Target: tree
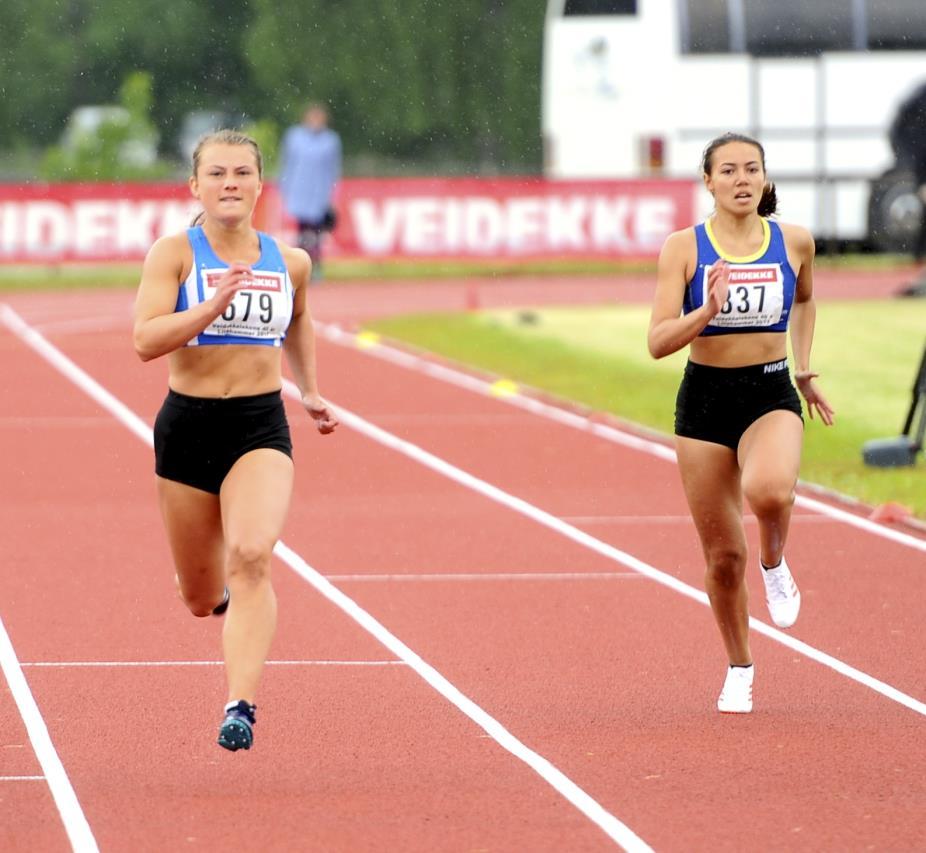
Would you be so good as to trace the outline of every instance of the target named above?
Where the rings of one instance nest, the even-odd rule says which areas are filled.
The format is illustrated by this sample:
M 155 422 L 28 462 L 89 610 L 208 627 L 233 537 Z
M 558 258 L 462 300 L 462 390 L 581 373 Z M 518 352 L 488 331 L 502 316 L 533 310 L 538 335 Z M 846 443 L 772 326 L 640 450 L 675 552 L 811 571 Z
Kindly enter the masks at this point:
M 172 167 L 157 160 L 156 146 L 158 134 L 150 118 L 152 101 L 151 76 L 145 72 L 135 71 L 128 75 L 120 90 L 120 104 L 99 112 L 99 122 L 90 128 L 71 127 L 62 144 L 48 148 L 41 169 L 42 177 L 48 180 L 138 180 L 164 177 L 172 171 Z
M 144 68 L 152 79 L 151 117 L 161 134 L 161 156 L 178 157 L 175 140 L 185 115 L 197 109 L 242 114 L 266 130 L 298 121 L 307 100 L 328 101 L 349 159 L 368 152 L 438 170 L 450 160 L 484 171 L 536 171 L 540 165 L 539 87 L 543 8 L 534 0 L 336 0 L 173 0 L 167 7 L 159 0 L 8 0 L 4 6 L 4 50 L 0 56 L 0 118 L 10 130 L 4 144 L 57 141 L 72 109 L 81 104 L 113 104 L 127 73 Z
M 74 78 L 79 51 L 71 36 L 71 21 L 63 14 L 59 0 L 31 0 L 27 3 L 22 2 L 4 3 L 3 18 L 3 48 L 0 52 L 0 124 L 7 135 L 4 144 L 10 147 L 33 140 L 47 140 L 59 129 L 72 104 L 71 82 Z
M 379 0 L 375 12 L 362 0 L 341 0 L 336 5 L 322 0 L 252 0 L 257 13 L 246 43 L 256 85 L 273 98 L 281 121 L 297 119 L 307 99 L 327 100 L 350 154 L 370 150 L 398 157 L 434 159 L 440 155 L 473 161 L 495 159 L 498 166 L 540 166 L 539 98 L 540 56 L 543 16 L 533 0 L 457 0 L 452 5 L 434 0 Z

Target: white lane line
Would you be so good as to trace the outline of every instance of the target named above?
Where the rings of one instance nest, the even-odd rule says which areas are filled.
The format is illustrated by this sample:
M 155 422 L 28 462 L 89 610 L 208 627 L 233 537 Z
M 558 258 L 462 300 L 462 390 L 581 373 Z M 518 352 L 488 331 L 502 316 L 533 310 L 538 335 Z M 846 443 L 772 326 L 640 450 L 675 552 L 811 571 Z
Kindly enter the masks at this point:
M 24 676 L 11 641 L 0 617 L 0 667 L 8 684 L 36 756 L 61 817 L 64 828 L 74 850 L 89 853 L 98 852 L 98 846 L 61 761 L 54 747 L 44 720 Z
M 518 384 L 503 380 L 487 381 L 384 344 L 377 335 L 369 332 L 349 333 L 337 325 L 315 322 L 320 335 L 330 342 L 347 348 L 354 349 L 387 362 L 478 394 L 495 398 L 517 408 L 610 441 L 677 464 L 675 452 L 666 445 L 624 432 L 611 425 L 598 423 L 588 418 L 519 393 Z M 797 505 L 874 535 L 926 553 L 926 540 L 885 526 L 808 496 L 799 494 L 796 499 Z
M 341 406 L 334 404 L 340 421 L 363 435 L 480 494 L 527 517 L 577 543 L 652 580 L 704 605 L 710 606 L 706 593 L 651 565 L 567 523 L 561 519 L 451 464 L 429 452 L 372 424 Z M 926 704 L 882 681 L 751 616 L 748 624 L 752 629 L 770 638 L 926 717 Z M 296 400 L 301 399 L 296 386 L 284 379 L 284 391 Z
M 566 573 L 562 572 L 478 573 L 384 574 L 328 574 L 324 576 L 333 582 L 443 582 L 517 581 L 629 580 L 642 580 L 642 574 L 632 572 L 606 572 Z
M 183 661 L 58 661 L 24 662 L 19 665 L 24 668 L 76 668 L 87 667 L 111 668 L 134 667 L 142 668 L 157 667 L 176 667 L 223 666 L 224 662 L 220 660 L 185 660 Z M 360 666 L 364 667 L 387 666 L 405 666 L 404 660 L 372 660 L 368 661 L 352 660 L 269 660 L 264 663 L 269 666 Z
M 533 769 L 539 776 L 612 839 L 629 853 L 651 853 L 652 848 L 616 817 L 608 811 L 545 758 L 527 747 L 490 715 L 464 695 L 448 680 L 390 632 L 373 617 L 338 589 L 282 542 L 278 542 L 273 552 L 316 589 L 362 626 L 383 645 L 406 663 L 431 686 L 479 726 L 503 748 Z M 26 323 L 8 306 L 0 304 L 0 320 L 28 345 L 151 447 L 153 443 L 152 430 L 136 414 Z M 17 665 L 20 678 L 25 681 Z
M 480 727 L 502 747 L 521 760 L 627 851 L 651 851 L 650 847 L 624 824 L 609 812 L 544 757 L 532 750 L 512 734 L 498 721 L 466 696 L 438 671 L 384 627 L 381 623 L 342 592 L 281 541 L 274 548 L 276 554 L 320 593 L 345 612 L 399 658 L 405 661 L 418 675 Z M 339 415 L 344 411 L 338 407 Z
M 7 328 L 107 411 L 149 446 L 153 446 L 152 428 L 123 403 L 111 394 L 27 323 L 8 305 L 0 303 L 0 320 Z
M 590 525 L 601 524 L 682 524 L 694 529 L 690 515 L 684 515 L 616 516 L 560 516 L 565 521 L 575 524 L 586 524 Z M 807 513 L 794 513 L 791 519 L 791 524 L 822 524 L 833 523 L 835 520 L 825 516 Z M 757 524 L 757 519 L 753 514 L 745 513 L 742 520 L 747 524 Z
M 46 777 L 41 775 L 37 776 L 0 776 L 0 782 L 32 781 L 44 781 Z

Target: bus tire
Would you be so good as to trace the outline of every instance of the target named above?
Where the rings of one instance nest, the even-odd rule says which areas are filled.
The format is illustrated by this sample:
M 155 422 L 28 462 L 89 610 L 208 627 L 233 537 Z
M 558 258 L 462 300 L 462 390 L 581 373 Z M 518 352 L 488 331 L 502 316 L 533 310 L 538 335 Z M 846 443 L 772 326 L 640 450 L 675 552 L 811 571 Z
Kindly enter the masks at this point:
M 868 207 L 868 247 L 878 252 L 907 253 L 911 251 L 919 231 L 921 218 L 924 214 L 924 207 L 917 193 L 917 184 L 912 173 L 906 170 L 892 169 L 872 181 Z

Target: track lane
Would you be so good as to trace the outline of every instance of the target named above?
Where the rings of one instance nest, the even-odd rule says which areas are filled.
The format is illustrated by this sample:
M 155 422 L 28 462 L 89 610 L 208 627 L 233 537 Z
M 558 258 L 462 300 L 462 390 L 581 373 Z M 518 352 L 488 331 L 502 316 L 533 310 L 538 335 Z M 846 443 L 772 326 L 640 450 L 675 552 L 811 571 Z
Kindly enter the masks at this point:
M 104 849 L 126 844 L 139 849 L 166 849 L 191 839 L 218 845 L 260 840 L 271 849 L 286 849 L 298 825 L 315 837 L 339 838 L 349 829 L 342 816 L 353 808 L 358 830 L 365 828 L 365 842 L 351 843 L 351 849 L 432 849 L 449 834 L 479 846 L 513 847 L 537 837 L 537 849 L 612 849 L 607 838 L 526 768 L 509 757 L 401 667 L 372 677 L 392 680 L 388 702 L 375 690 L 342 696 L 346 703 L 310 704 L 308 721 L 299 708 L 300 697 L 314 697 L 317 674 L 306 681 L 290 674 L 272 709 L 288 703 L 297 710 L 296 723 L 277 731 L 283 738 L 250 755 L 229 757 L 214 746 L 216 696 L 221 696 L 221 670 L 195 678 L 189 669 L 35 668 L 28 675 L 54 733 L 76 701 L 85 711 L 66 732 L 57 730 L 63 759 L 76 778 L 75 784 Z M 68 431 L 62 441 L 48 441 L 41 457 L 20 459 L 20 479 L 66 466 L 70 476 L 85 484 L 78 508 L 73 493 L 66 496 L 67 513 L 50 514 L 43 539 L 32 544 L 31 557 L 50 588 L 58 577 L 80 572 L 102 523 L 111 523 L 112 551 L 82 578 L 82 587 L 91 589 L 98 579 L 106 595 L 86 596 L 59 609 L 68 596 L 47 605 L 63 632 L 54 642 L 35 621 L 34 608 L 16 614 L 16 632 L 29 650 L 80 652 L 90 659 L 112 659 L 114 649 L 142 659 L 162 659 L 166 635 L 173 650 L 175 633 L 193 622 L 175 602 L 170 614 L 148 619 L 158 609 L 145 600 L 155 570 L 163 578 L 164 562 L 157 554 L 146 568 L 136 554 L 134 569 L 112 584 L 112 567 L 139 545 L 119 535 L 116 515 L 99 511 L 98 502 L 114 488 L 101 473 L 101 446 L 94 452 Z M 290 790 L 315 790 L 309 778 L 318 744 L 309 738 L 286 746 L 286 738 L 307 725 L 344 732 L 347 744 L 362 746 L 351 791 L 366 791 L 359 804 L 344 803 L 345 790 L 325 779 L 323 803 L 306 801 L 296 810 Z M 128 432 L 105 442 L 102 459 L 129 453 L 140 443 Z M 249 760 L 247 778 L 228 790 L 228 760 Z M 62 409 L 75 393 L 59 379 L 44 384 Z M 265 804 L 273 826 L 254 825 L 251 803 Z M 64 638 L 79 624 L 98 624 L 99 631 L 84 631 L 75 649 Z M 388 728 L 390 736 L 362 749 L 377 732 L 370 715 Z M 289 642 L 304 644 L 301 621 L 288 624 Z M 327 740 L 322 744 L 335 764 L 344 760 L 343 749 Z M 109 765 L 99 760 L 100 737 L 115 754 Z M 357 634 L 367 647 L 372 641 L 343 619 L 338 631 Z M 269 670 L 263 695 L 269 698 L 277 672 Z M 318 599 L 303 583 L 293 598 Z M 126 613 L 132 630 L 109 627 Z M 165 723 L 165 704 L 169 721 L 176 704 L 178 732 Z M 24 371 L 17 377 L 27 394 L 33 379 Z M 208 657 L 200 624 L 200 644 L 193 657 Z M 178 833 L 199 824 L 199 832 L 181 837 Z M 224 759 L 220 778 L 209 769 Z M 119 637 L 134 635 L 135 647 Z M 295 762 L 281 761 L 281 750 Z M 217 620 L 210 647 L 215 648 Z
M 702 588 L 703 562 L 693 525 L 679 522 L 688 516 L 675 465 L 624 449 L 569 428 L 505 406 L 497 400 L 458 389 L 371 358 L 359 351 L 325 350 L 340 366 L 332 372 L 334 382 L 363 373 L 367 377 L 357 390 L 358 412 L 376 423 L 400 398 L 410 411 L 410 418 L 387 417 L 391 430 L 469 472 L 499 486 L 558 516 L 576 519 L 575 526 L 664 569 L 697 589 Z M 920 615 L 911 602 L 926 596 L 926 567 L 922 553 L 797 507 L 787 552 L 809 601 L 793 634 L 926 701 L 926 688 L 909 661 L 919 656 L 918 629 Z M 757 566 L 750 576 L 752 616 L 768 623 Z M 747 515 L 747 534 L 753 559 L 757 551 L 757 530 L 753 517 Z M 349 399 L 351 388 L 334 387 L 334 398 Z M 811 604 L 825 590 L 825 604 L 819 609 Z M 649 521 L 634 528 L 633 517 L 643 516 Z
M 754 768 L 747 762 L 742 762 L 748 766 L 744 769 L 754 769 L 761 775 L 757 782 L 760 798 L 763 791 L 769 790 L 768 785 L 794 785 L 793 778 L 806 772 L 806 760 L 812 760 L 816 769 L 813 776 L 814 785 L 813 790 L 806 790 L 802 787 L 796 788 L 793 798 L 797 812 L 788 812 L 799 817 L 806 814 L 808 820 L 804 821 L 804 840 L 812 829 L 812 838 L 822 842 L 841 838 L 846 839 L 852 832 L 856 832 L 855 839 L 859 837 L 857 833 L 858 828 L 853 821 L 851 815 L 847 815 L 842 828 L 835 831 L 835 835 L 828 836 L 824 833 L 830 830 L 820 824 L 819 816 L 814 817 L 814 810 L 819 808 L 819 798 L 813 799 L 813 793 L 818 793 L 821 780 L 840 778 L 844 772 L 851 774 L 846 777 L 853 780 L 853 785 L 846 786 L 845 796 L 850 804 L 849 809 L 857 809 L 858 805 L 872 795 L 872 788 L 858 784 L 853 773 L 859 770 L 865 763 L 864 755 L 859 760 L 847 761 L 846 756 L 839 753 L 822 757 L 809 750 L 807 744 L 815 742 L 813 737 L 806 740 L 802 736 L 799 746 L 804 752 L 804 762 L 798 760 L 800 756 L 791 756 L 795 760 L 780 762 L 781 773 L 777 779 L 770 779 L 762 775 L 762 768 L 758 766 Z M 473 661 L 473 684 L 474 690 L 482 683 L 489 696 L 494 698 L 494 703 L 501 704 L 508 713 L 531 706 L 529 702 L 517 695 L 517 691 L 512 687 L 512 683 L 520 683 L 519 679 L 526 679 L 531 683 L 536 676 L 538 683 L 559 685 L 563 678 L 562 672 L 572 673 L 576 672 L 576 663 L 575 650 L 569 642 L 564 643 L 569 651 L 563 659 L 549 652 L 540 664 L 531 658 L 530 667 L 539 667 L 536 671 L 532 669 L 526 670 L 505 666 L 504 678 L 488 678 L 483 676 L 484 681 L 479 683 L 479 665 L 488 666 L 496 659 L 500 652 L 504 654 L 510 644 L 504 643 L 492 645 L 491 649 L 478 648 L 479 644 L 475 643 L 476 649 L 467 647 Z M 384 600 L 382 591 L 378 592 L 369 584 L 363 585 L 357 584 L 358 590 L 357 594 L 363 601 L 365 596 L 373 596 L 371 608 L 383 610 L 388 614 L 391 623 L 404 625 L 406 612 L 415 615 L 406 629 L 411 632 L 410 636 L 414 635 L 414 626 L 421 624 L 423 633 L 421 640 L 423 644 L 439 649 L 443 645 L 440 639 L 440 627 L 455 623 L 451 620 L 473 626 L 485 626 L 485 611 L 477 609 L 468 620 L 462 619 L 460 611 L 473 594 L 471 583 L 461 590 L 458 586 L 449 597 L 450 601 L 448 607 L 443 610 L 444 618 L 435 622 L 430 622 L 421 616 L 421 610 L 403 602 L 412 587 L 406 584 L 400 587 L 392 585 Z M 853 725 L 868 738 L 869 728 L 864 722 L 878 715 L 879 711 L 870 709 L 868 705 L 880 706 L 870 701 L 859 703 L 855 694 L 843 686 L 837 688 L 837 702 L 830 705 L 828 700 L 822 705 L 822 710 L 832 717 L 833 727 L 836 731 L 851 730 Z M 386 473 L 390 475 L 383 480 L 378 489 L 373 489 L 374 494 L 380 494 L 383 504 L 389 504 L 389 494 L 384 486 L 392 480 L 392 466 L 382 461 L 383 454 L 373 454 L 371 458 L 367 458 L 366 454 L 358 457 L 357 453 L 362 453 L 362 442 L 351 447 L 350 462 L 343 458 L 336 459 L 328 459 L 328 453 L 313 462 L 313 467 L 317 468 L 319 482 L 332 482 L 338 477 L 338 465 L 350 464 L 355 469 L 363 469 L 369 479 L 369 471 L 379 472 L 380 466 L 384 466 Z M 370 388 L 379 388 L 390 387 L 402 404 L 414 409 L 414 404 L 408 402 L 426 398 L 430 394 L 431 388 L 426 394 L 421 388 L 425 386 L 417 385 L 409 394 L 409 389 L 405 388 L 400 380 L 393 378 L 389 385 L 384 385 L 383 378 L 378 375 L 371 377 L 370 373 L 360 368 L 353 361 L 341 366 L 336 364 L 334 368 L 328 368 L 328 376 L 349 376 L 358 382 L 353 383 L 352 388 L 358 384 L 362 387 L 358 393 L 360 397 Z M 688 717 L 684 716 L 679 720 L 672 719 L 666 723 L 667 734 L 665 743 L 661 743 L 649 757 L 649 764 L 659 763 L 652 758 L 654 754 L 664 762 L 674 755 L 676 763 L 680 755 L 684 758 L 692 753 L 699 754 L 693 747 L 698 738 L 703 740 L 705 736 L 703 731 L 694 732 L 683 724 Z M 894 835 L 889 837 L 900 839 L 909 837 L 916 840 L 917 836 L 904 836 L 903 832 L 909 832 L 909 814 L 904 818 L 904 795 L 896 785 L 891 785 L 887 793 L 888 805 L 894 807 L 900 819 L 891 831 L 889 815 L 895 814 L 881 804 L 868 819 L 868 826 L 873 827 L 872 834 L 862 836 L 876 839 L 885 837 L 884 833 L 893 831 Z M 722 839 L 717 838 L 718 827 L 714 809 L 720 809 L 727 797 L 737 797 L 741 795 L 738 785 L 717 784 L 716 780 L 711 780 L 713 794 L 709 797 L 710 807 L 707 812 L 686 810 L 686 817 L 689 821 L 689 826 L 693 822 L 697 828 L 690 830 L 700 837 L 699 833 L 714 833 L 703 837 L 711 837 L 719 846 L 723 846 Z M 606 687 L 602 688 L 600 681 L 600 672 L 595 672 L 590 677 L 594 684 L 589 683 L 587 679 L 580 679 L 580 687 L 573 702 L 568 705 L 569 710 L 573 715 L 573 722 L 564 721 L 551 726 L 555 730 L 560 729 L 559 734 L 563 739 L 562 747 L 564 760 L 573 754 L 575 742 L 573 729 L 575 726 L 574 715 L 585 707 L 589 696 L 610 695 Z M 647 809 L 651 810 L 661 803 L 663 810 L 679 805 L 675 801 L 680 792 L 686 790 L 690 791 L 690 786 L 699 779 L 703 779 L 705 769 L 701 767 L 689 767 L 687 762 L 683 760 L 682 763 L 685 768 L 684 784 L 674 792 L 675 796 L 669 796 L 667 792 L 672 789 L 668 783 L 651 785 L 645 801 L 641 806 L 643 825 L 652 820 L 652 814 L 647 815 Z M 712 627 L 705 623 L 705 618 L 710 618 L 708 613 L 696 613 L 697 609 L 689 606 L 668 606 L 660 599 L 659 615 L 674 626 L 680 619 L 680 614 L 691 612 L 697 616 L 696 626 L 691 629 L 686 642 L 696 649 L 699 643 L 703 644 L 705 636 L 713 637 Z M 370 543 L 351 541 L 348 549 L 342 541 L 340 548 L 342 552 L 346 550 L 350 552 L 350 562 L 365 563 L 368 567 L 373 566 L 382 555 L 383 547 L 376 549 L 377 537 L 372 534 Z M 605 753 L 608 757 L 604 773 L 605 777 L 610 773 L 610 777 L 603 780 L 602 784 L 604 788 L 613 789 L 615 767 L 613 761 L 618 754 L 623 758 L 625 754 L 623 742 L 618 745 L 608 739 L 609 727 L 591 726 L 596 738 L 608 741 Z M 491 447 L 499 435 L 497 418 L 494 422 L 491 410 L 483 418 L 482 431 L 486 430 L 485 423 L 492 423 L 490 438 L 471 434 L 470 428 L 464 428 L 462 433 L 457 433 L 460 440 L 460 446 L 465 448 L 478 447 L 482 443 L 484 447 Z M 786 702 L 773 724 L 766 729 L 759 722 L 750 728 L 750 741 L 753 741 L 753 728 L 761 728 L 759 742 L 764 738 L 781 738 L 780 727 L 794 717 L 794 709 Z M 775 650 L 775 654 L 763 652 L 764 659 L 759 672 L 770 674 L 761 676 L 766 684 L 775 682 L 771 680 L 774 670 L 767 669 L 773 660 L 778 667 L 783 659 L 779 650 Z M 483 629 L 492 637 L 512 635 L 507 626 L 512 622 L 509 617 L 504 619 L 491 621 Z M 654 656 L 653 669 L 643 670 L 642 675 L 645 679 L 651 672 L 663 672 L 662 665 L 667 665 L 666 660 L 673 660 L 665 655 L 665 650 L 647 649 Z M 652 633 L 652 620 L 646 620 L 634 630 L 630 627 L 621 626 L 622 635 L 635 638 Z M 821 724 L 821 717 L 817 715 L 809 721 L 799 720 L 803 725 L 810 726 L 813 734 L 818 738 L 832 733 L 826 725 Z M 886 760 L 894 757 L 894 751 L 883 748 L 894 741 L 877 740 L 877 732 L 870 732 L 880 746 L 880 760 L 876 760 L 874 766 L 881 768 Z M 431 549 L 440 545 L 438 541 L 432 542 L 429 537 L 417 560 L 417 564 L 434 561 L 440 569 L 440 556 L 432 559 L 422 555 L 431 554 Z M 703 677 L 692 678 L 681 698 L 689 696 L 692 685 L 696 682 L 700 685 L 714 685 L 716 678 L 712 670 L 710 674 L 702 673 Z M 772 820 L 771 825 L 760 824 L 756 829 L 756 840 L 761 844 L 763 838 L 767 844 L 770 835 L 761 833 L 774 832 L 782 828 Z M 452 643 L 444 653 L 448 656 L 449 665 L 459 668 L 466 668 L 461 662 L 458 646 Z M 417 479 L 412 475 L 407 475 L 399 492 L 399 497 L 403 497 L 407 494 L 416 492 L 418 488 Z M 665 830 L 672 832 L 659 847 L 666 849 L 682 849 L 675 846 L 679 841 L 677 825 L 675 829 L 664 827 Z M 922 788 L 911 787 L 906 791 L 906 801 L 908 805 L 922 803 Z M 802 689 L 798 695 L 810 695 L 814 694 L 814 687 L 819 688 L 819 680 L 812 674 L 808 682 L 800 682 Z M 653 605 L 646 599 L 635 604 L 629 610 L 651 615 L 654 611 Z M 559 494 L 556 477 L 546 479 L 543 491 L 546 495 Z M 547 717 L 543 714 L 539 713 L 535 716 L 529 714 L 524 724 L 526 729 L 537 726 Z M 563 625 L 561 621 L 555 620 L 550 624 L 558 627 L 561 636 L 567 631 L 567 639 L 571 638 L 573 630 L 569 625 Z M 630 750 L 633 761 L 629 762 L 628 775 L 632 775 L 632 769 L 643 762 L 643 757 Z M 384 532 L 380 533 L 380 541 L 389 537 L 396 538 L 396 529 L 394 524 L 385 526 Z M 721 767 L 740 770 L 739 758 L 735 757 L 725 761 L 720 761 Z M 639 715 L 633 726 L 633 731 L 644 730 L 649 716 Z M 582 503 L 587 504 L 598 500 L 595 489 L 590 492 L 586 490 L 582 494 Z M 508 548 L 512 553 L 516 552 L 527 560 L 526 554 L 533 553 L 533 542 L 525 551 L 518 548 Z M 410 556 L 403 547 L 395 557 L 395 563 L 406 562 Z M 687 751 L 679 749 L 678 743 L 671 744 L 670 732 L 678 733 L 678 739 L 683 741 Z M 832 741 L 833 745 L 842 749 L 847 749 L 853 745 L 837 737 Z M 439 442 L 441 430 L 437 430 L 438 436 L 427 435 L 427 441 L 432 449 Z M 703 706 L 699 705 L 699 710 L 688 709 L 683 700 L 682 707 L 689 716 L 703 714 Z M 713 740 L 707 739 L 713 747 L 719 747 L 723 742 L 723 731 Z M 533 438 L 529 439 L 522 435 L 521 449 L 532 447 Z M 911 768 L 901 762 L 896 769 L 902 775 L 907 775 Z M 576 610 L 583 613 L 583 608 L 591 605 L 589 601 L 580 598 Z M 471 400 L 466 402 L 466 417 L 473 418 L 474 414 Z M 607 625 L 602 625 L 599 630 L 589 631 L 594 636 L 600 636 L 607 633 Z M 641 676 L 641 672 L 629 673 L 627 682 L 632 681 L 634 676 L 638 682 Z M 713 761 L 717 762 L 715 749 L 707 753 L 700 753 L 702 762 L 705 755 L 711 755 Z M 337 357 L 332 353 L 326 351 L 323 357 L 337 363 Z M 435 593 L 433 587 L 429 587 L 424 596 L 433 600 Z M 793 674 L 788 671 L 787 666 L 783 670 L 790 687 Z M 546 651 L 544 645 L 536 646 L 533 641 L 525 643 L 527 648 L 540 648 Z M 888 713 L 885 719 L 892 727 L 896 725 L 892 714 Z M 471 519 L 465 516 L 460 523 L 463 528 L 468 527 Z M 505 554 L 503 549 L 494 559 L 504 563 Z M 504 476 L 519 477 L 519 472 L 515 469 Z M 474 453 L 474 458 L 467 461 L 477 465 L 479 453 Z M 804 670 L 817 670 L 814 666 L 804 662 Z M 589 728 L 589 724 L 587 719 L 581 718 L 581 727 Z M 362 518 L 365 507 L 361 507 L 356 517 Z M 536 707 L 541 709 L 545 707 L 538 697 Z M 838 708 L 847 707 L 845 714 L 839 715 Z M 381 411 L 385 408 L 383 404 L 370 409 Z M 588 516 L 587 505 L 583 505 L 580 510 Z M 544 549 L 539 549 L 543 560 L 548 552 Z M 411 435 L 415 427 L 407 427 L 406 434 Z M 547 737 L 545 729 L 541 729 L 541 740 Z M 759 719 L 762 715 L 757 713 L 749 723 Z M 516 537 L 515 544 L 524 541 L 530 542 L 530 539 L 524 540 Z M 637 696 L 636 701 L 645 701 L 646 696 Z M 600 601 L 600 592 L 597 597 L 592 597 L 591 601 Z M 403 409 L 392 408 L 393 412 L 402 413 Z M 332 557 L 336 557 L 338 549 L 332 549 Z M 561 719 L 560 714 L 553 714 L 553 718 L 557 720 Z M 671 534 L 665 533 L 662 538 L 671 539 Z M 510 454 L 505 457 L 505 465 L 510 461 Z M 843 694 L 847 694 L 848 704 L 843 701 Z M 555 561 L 543 562 L 544 568 Z M 646 781 L 659 783 L 657 779 L 650 778 Z M 921 756 L 914 754 L 914 761 L 920 760 Z M 443 660 L 439 653 L 434 660 Z M 713 700 L 712 690 L 710 692 L 709 703 Z M 324 467 L 329 461 L 333 464 L 328 468 Z M 829 679 L 824 679 L 829 691 Z M 512 590 L 511 595 L 518 595 L 518 591 Z M 716 718 L 708 717 L 709 721 L 716 722 Z M 901 724 L 901 730 L 905 738 L 910 732 L 903 733 Z M 352 498 L 349 494 L 347 500 L 349 504 Z M 622 789 L 621 794 L 626 795 L 627 791 Z M 347 484 L 356 486 L 356 481 Z M 419 503 L 427 504 L 428 500 L 424 500 Z M 702 790 L 704 786 L 703 782 L 698 789 Z M 568 442 L 569 446 L 573 448 L 573 442 Z M 593 624 L 585 628 L 596 628 Z M 766 755 L 760 749 L 759 755 Z M 520 485 L 530 485 L 526 481 Z M 420 505 L 411 509 L 421 509 Z M 560 470 L 553 466 L 554 472 Z M 549 440 L 548 433 L 544 440 Z M 600 529 L 595 531 L 600 536 Z M 672 698 L 679 698 L 676 693 Z M 807 849 L 813 847 L 811 842 Z M 371 508 L 367 503 L 366 510 Z M 443 411 L 443 403 L 439 407 Z M 408 422 L 415 421 L 411 417 Z M 691 834 L 683 837 L 691 838 Z M 799 834 L 795 838 L 802 839 Z M 583 764 L 579 769 L 585 769 Z M 726 799 L 727 807 L 730 801 Z M 316 540 L 315 544 L 322 544 Z M 464 659 L 469 662 L 470 657 Z M 806 797 L 812 798 L 809 802 Z M 398 419 L 402 420 L 400 413 Z M 421 419 L 417 422 L 420 426 Z M 377 478 L 376 483 L 381 483 Z M 813 806 L 808 806 L 811 801 Z M 397 417 L 394 413 L 391 417 Z M 655 796 L 652 795 L 655 788 Z M 803 804 L 804 808 L 798 808 Z M 589 583 L 584 581 L 583 585 Z
M 3 723 L 0 739 L 0 849 L 7 850 L 21 849 L 22 838 L 17 831 L 25 819 L 30 825 L 29 838 L 34 850 L 55 851 L 69 849 L 67 836 L 48 784 L 6 680 L 0 674 L 0 719 Z

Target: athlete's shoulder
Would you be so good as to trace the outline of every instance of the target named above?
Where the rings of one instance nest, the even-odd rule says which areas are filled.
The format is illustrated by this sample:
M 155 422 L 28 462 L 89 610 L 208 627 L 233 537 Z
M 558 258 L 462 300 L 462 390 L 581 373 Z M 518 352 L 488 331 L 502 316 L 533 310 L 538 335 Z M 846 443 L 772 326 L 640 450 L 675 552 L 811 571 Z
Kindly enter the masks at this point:
M 780 229 L 787 248 L 804 255 L 808 255 L 813 256 L 815 249 L 815 244 L 814 239 L 809 229 L 803 226 L 791 223 L 779 222 L 778 225 Z
M 308 279 L 310 268 L 310 261 L 308 253 L 302 248 L 294 247 L 276 238 L 270 237 L 276 243 L 293 283 L 297 285 L 302 281 Z
M 662 250 L 662 255 L 673 255 L 677 253 L 685 253 L 696 249 L 696 226 L 690 226 L 683 229 L 670 233 L 664 242 Z
M 658 278 L 684 283 L 690 280 L 696 270 L 698 255 L 697 242 L 694 225 L 671 233 L 666 239 L 659 255 L 657 269 Z
M 191 246 L 186 231 L 161 236 L 157 238 L 148 250 L 147 257 L 162 259 L 175 257 L 179 260 L 183 260 L 190 256 L 192 252 Z

